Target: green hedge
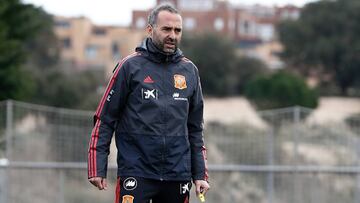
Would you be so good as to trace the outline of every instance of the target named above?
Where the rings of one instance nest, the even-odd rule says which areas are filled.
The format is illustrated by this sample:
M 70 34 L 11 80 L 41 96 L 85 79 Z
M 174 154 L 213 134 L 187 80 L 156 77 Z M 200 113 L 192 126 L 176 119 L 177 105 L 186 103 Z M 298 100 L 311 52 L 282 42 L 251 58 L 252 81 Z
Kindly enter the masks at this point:
M 279 71 L 269 76 L 260 76 L 251 81 L 246 85 L 245 90 L 245 96 L 259 109 L 268 109 L 279 108 L 299 105 L 304 107 L 315 108 L 318 103 L 318 96 L 314 90 L 309 88 L 303 79 L 299 77 L 289 73 L 283 71 Z

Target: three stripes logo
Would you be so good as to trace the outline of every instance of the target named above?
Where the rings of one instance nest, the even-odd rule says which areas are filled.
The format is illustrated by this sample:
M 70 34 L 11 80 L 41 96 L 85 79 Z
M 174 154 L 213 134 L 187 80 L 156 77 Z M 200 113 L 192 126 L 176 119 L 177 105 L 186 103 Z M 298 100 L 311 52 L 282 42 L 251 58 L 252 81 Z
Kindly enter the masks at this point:
M 143 82 L 146 83 L 154 83 L 154 80 L 149 76 L 147 76 L 144 80 Z

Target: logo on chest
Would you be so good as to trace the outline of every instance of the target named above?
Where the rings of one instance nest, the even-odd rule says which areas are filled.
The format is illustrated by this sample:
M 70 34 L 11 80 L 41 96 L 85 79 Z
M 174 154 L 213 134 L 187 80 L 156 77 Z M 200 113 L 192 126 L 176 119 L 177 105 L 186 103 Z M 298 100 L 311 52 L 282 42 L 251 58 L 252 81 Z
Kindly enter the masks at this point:
M 177 74 L 175 74 L 174 77 L 174 87 L 181 90 L 184 89 L 188 88 L 187 87 L 186 83 L 186 79 L 185 76 Z
M 156 89 L 149 89 L 143 88 L 141 89 L 142 95 L 142 99 L 148 100 L 153 99 L 158 99 L 158 90 Z
M 154 83 L 155 81 L 149 76 L 148 76 L 142 81 L 145 83 Z
M 186 101 L 189 99 L 182 97 L 180 97 L 180 94 L 176 92 L 174 93 L 173 94 L 173 99 L 175 100 L 179 100 Z

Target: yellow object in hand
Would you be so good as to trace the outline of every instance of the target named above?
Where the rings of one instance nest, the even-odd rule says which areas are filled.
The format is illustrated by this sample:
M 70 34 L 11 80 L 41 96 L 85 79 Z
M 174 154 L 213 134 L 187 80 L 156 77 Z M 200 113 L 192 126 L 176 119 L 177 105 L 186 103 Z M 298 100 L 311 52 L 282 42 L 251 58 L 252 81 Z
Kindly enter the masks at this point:
M 198 196 L 198 197 L 202 203 L 205 202 L 205 197 L 201 192 Z

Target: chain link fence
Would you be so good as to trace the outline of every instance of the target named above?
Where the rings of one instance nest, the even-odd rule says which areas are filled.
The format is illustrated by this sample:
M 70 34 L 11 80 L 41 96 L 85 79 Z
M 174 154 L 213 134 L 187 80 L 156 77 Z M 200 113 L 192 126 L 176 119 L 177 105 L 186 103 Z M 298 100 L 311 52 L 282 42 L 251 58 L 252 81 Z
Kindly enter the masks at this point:
M 347 119 L 343 123 L 315 124 L 312 115 L 312 110 L 300 107 L 258 112 L 258 115 L 264 123 L 263 127 L 255 127 L 248 124 L 237 123 L 232 125 L 213 122 L 207 123 L 205 133 L 212 190 L 206 195 L 208 203 L 331 203 L 360 203 L 360 118 L 355 116 Z M 92 112 L 79 111 L 55 108 L 11 101 L 0 102 L 0 203 L 38 202 L 78 203 L 113 202 L 116 177 L 116 149 L 112 148 L 110 156 L 110 164 L 108 177 L 110 184 L 108 191 L 99 191 L 88 183 L 86 165 L 88 142 L 92 128 Z M 191 202 L 199 202 L 192 193 Z

